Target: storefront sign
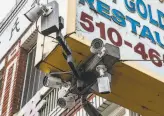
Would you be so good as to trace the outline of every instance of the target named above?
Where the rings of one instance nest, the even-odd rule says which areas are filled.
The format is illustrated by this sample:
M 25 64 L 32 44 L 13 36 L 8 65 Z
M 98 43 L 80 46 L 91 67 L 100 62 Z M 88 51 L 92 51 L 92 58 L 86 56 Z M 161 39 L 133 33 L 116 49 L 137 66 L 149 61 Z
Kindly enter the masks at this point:
M 18 28 L 19 24 L 18 26 L 19 22 L 19 18 L 17 18 L 11 30 L 11 32 L 10 36 L 9 41 L 12 39 L 14 31 L 19 32 L 20 30 L 19 26 Z
M 27 2 L 23 7 L 16 17 L 15 17 L 9 25 L 0 36 L 0 59 L 4 58 L 3 57 L 13 45 L 17 40 L 21 38 L 21 37 L 29 26 L 30 26 L 31 22 L 24 16 L 25 12 L 27 12 L 28 8 L 29 10 L 34 1 L 32 0 L 28 0 L 28 2 L 26 1 L 24 2 Z
M 77 0 L 77 15 L 76 24 L 77 22 L 76 32 L 80 35 L 84 36 L 92 40 L 95 38 L 101 38 L 105 42 L 112 44 L 120 48 L 121 56 L 121 60 L 125 61 L 133 66 L 131 63 L 135 62 L 135 64 L 141 67 L 146 70 L 150 71 L 155 74 L 161 77 L 164 76 L 163 72 L 164 68 L 164 13 L 163 4 L 160 3 L 159 0 L 118 0 L 114 2 L 111 0 Z

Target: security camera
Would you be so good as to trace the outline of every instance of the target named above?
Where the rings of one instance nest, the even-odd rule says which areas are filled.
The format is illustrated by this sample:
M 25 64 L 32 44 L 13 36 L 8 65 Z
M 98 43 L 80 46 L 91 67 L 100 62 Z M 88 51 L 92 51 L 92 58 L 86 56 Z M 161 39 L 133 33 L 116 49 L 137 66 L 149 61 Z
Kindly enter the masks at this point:
M 95 54 L 101 52 L 102 48 L 103 50 L 104 45 L 103 41 L 101 39 L 97 38 L 93 40 L 91 44 L 90 51 Z
M 106 77 L 108 76 L 104 77 L 101 77 L 97 78 L 98 87 L 99 93 L 104 94 L 110 93 L 111 91 L 111 81 L 110 83 L 111 78 L 110 80 L 111 77 Z
M 31 9 L 24 14 L 27 19 L 32 22 L 38 21 L 37 20 L 41 15 L 46 16 L 48 15 L 52 12 L 52 8 L 50 7 L 51 6 L 47 7 L 44 5 L 35 4 L 35 5 L 31 7 Z
M 40 31 L 43 35 L 47 36 L 52 33 L 57 32 L 62 29 L 64 28 L 64 20 L 61 16 L 59 19 L 59 5 L 56 1 L 52 1 L 45 5 L 39 4 L 37 4 L 33 5 L 30 10 L 29 10 L 24 14 L 27 19 L 32 22 L 34 22 L 38 20 L 41 15 L 41 31 Z
M 43 85 L 46 87 L 56 88 L 60 88 L 61 87 L 63 83 L 61 79 L 59 77 L 55 77 L 52 75 L 47 75 L 49 76 L 45 76 L 43 80 Z
M 69 90 L 71 86 L 71 83 L 69 82 L 65 82 L 67 83 L 63 84 L 62 88 L 60 89 L 58 93 L 58 97 L 57 104 L 62 108 L 72 108 L 75 104 L 75 99 L 77 99 L 77 95 L 75 94 L 70 93 Z
M 57 104 L 62 108 L 69 108 L 70 109 L 75 106 L 75 100 L 74 96 L 66 96 L 68 97 L 63 97 L 58 99 Z
M 36 3 L 33 7 L 32 5 L 32 8 L 24 14 L 29 21 L 34 22 L 43 14 L 42 6 L 41 6 L 37 4 Z
M 101 94 L 106 93 L 110 93 L 111 91 L 111 73 L 110 75 L 107 71 L 107 69 L 105 65 L 99 65 L 96 67 L 96 71 L 99 72 L 100 76 L 100 77 L 97 78 L 98 87 L 99 93 L 103 93 Z

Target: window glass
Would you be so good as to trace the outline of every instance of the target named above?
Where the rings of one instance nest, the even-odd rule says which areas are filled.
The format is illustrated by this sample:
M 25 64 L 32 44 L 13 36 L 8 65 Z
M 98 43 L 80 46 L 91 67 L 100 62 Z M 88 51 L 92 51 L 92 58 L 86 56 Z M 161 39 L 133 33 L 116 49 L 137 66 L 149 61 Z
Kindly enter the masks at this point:
M 36 68 L 35 69 L 34 63 L 35 65 L 35 57 L 36 51 L 36 47 L 34 47 L 28 54 L 26 69 L 26 72 L 24 82 L 24 86 L 22 95 L 21 108 L 35 95 L 38 90 L 40 90 L 41 87 L 43 87 L 42 81 L 43 83 L 43 78 L 45 75 L 45 74 Z

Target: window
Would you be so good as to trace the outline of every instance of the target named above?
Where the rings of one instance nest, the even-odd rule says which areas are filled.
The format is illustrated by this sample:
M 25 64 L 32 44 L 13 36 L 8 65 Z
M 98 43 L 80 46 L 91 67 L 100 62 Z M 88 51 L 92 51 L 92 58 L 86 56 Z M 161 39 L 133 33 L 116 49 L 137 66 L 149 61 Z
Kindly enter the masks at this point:
M 45 75 L 44 73 L 34 67 L 35 58 L 36 48 L 35 46 L 28 54 L 26 69 L 26 72 L 24 82 L 23 92 L 22 95 L 21 108 L 35 95 L 38 90 L 40 90 L 41 87 L 43 87 L 42 81 L 43 83 L 43 78 Z

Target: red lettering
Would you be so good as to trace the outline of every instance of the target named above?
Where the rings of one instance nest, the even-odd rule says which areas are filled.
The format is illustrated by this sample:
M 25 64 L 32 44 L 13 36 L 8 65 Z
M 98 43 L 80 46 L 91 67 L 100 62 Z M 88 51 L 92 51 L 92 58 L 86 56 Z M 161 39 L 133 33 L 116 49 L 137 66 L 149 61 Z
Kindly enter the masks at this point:
M 84 22 L 80 22 L 80 23 L 83 28 L 84 29 L 89 32 L 93 32 L 94 30 L 94 26 L 92 22 L 93 21 L 93 17 L 92 17 L 87 14 L 83 12 L 82 11 L 80 20 Z
M 108 37 L 111 42 L 115 45 L 119 47 L 122 45 L 122 38 L 119 32 L 116 30 L 112 28 L 109 28 L 107 32 L 108 32 Z M 117 36 L 117 41 L 115 40 L 114 39 L 112 35 L 114 32 Z
M 149 56 L 152 61 L 152 63 L 159 67 L 162 67 L 162 61 L 160 59 L 160 55 L 157 51 L 153 49 L 149 49 Z
M 142 59 L 146 60 L 148 57 L 148 55 L 146 53 L 144 44 L 140 43 L 139 43 L 134 47 L 134 51 L 142 56 Z
M 100 23 L 96 23 L 96 26 L 99 27 L 100 31 L 100 37 L 104 39 L 105 40 L 106 40 L 105 29 L 105 24 L 101 22 Z

